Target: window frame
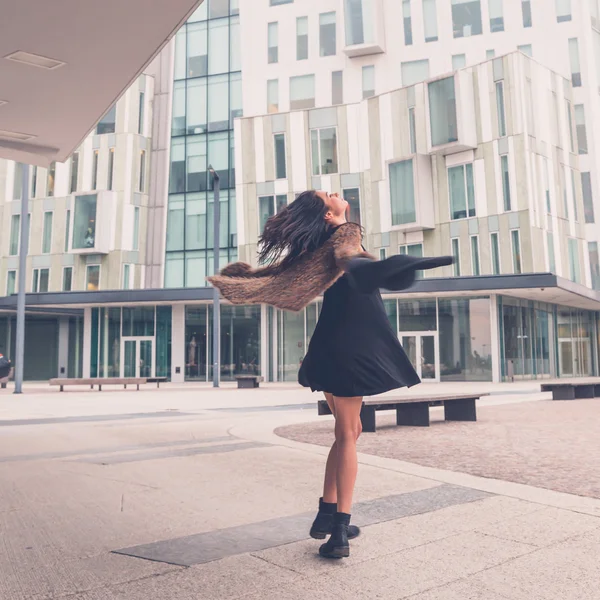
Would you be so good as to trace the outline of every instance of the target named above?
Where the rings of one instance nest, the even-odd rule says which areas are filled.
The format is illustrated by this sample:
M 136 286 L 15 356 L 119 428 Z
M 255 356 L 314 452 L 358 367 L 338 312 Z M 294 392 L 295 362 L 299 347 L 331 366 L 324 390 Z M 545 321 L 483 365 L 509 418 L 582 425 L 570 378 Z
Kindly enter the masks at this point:
M 392 230 L 401 230 L 408 226 L 417 223 L 418 219 L 417 192 L 415 170 L 415 156 L 410 156 L 410 157 L 398 160 L 392 160 L 387 162 L 387 172 L 390 206 Z M 412 189 L 413 193 L 412 198 L 412 207 L 414 211 L 414 220 L 396 223 L 394 223 L 394 217 L 395 213 L 394 206 L 395 202 L 394 200 L 395 196 L 393 192 L 392 183 L 392 166 L 404 163 L 410 163 L 410 170 L 412 181 Z M 401 214 L 401 210 L 397 210 L 396 213 Z M 401 204 L 402 200 L 398 199 L 397 201 Z M 396 208 L 400 209 L 401 205 Z
M 460 252 L 460 237 L 453 237 L 450 239 L 451 245 L 451 256 L 454 257 L 453 270 L 453 277 L 461 277 Z
M 362 207 L 361 205 L 362 195 L 360 186 L 355 186 L 351 187 L 346 187 L 342 188 L 342 195 L 346 200 L 347 192 L 356 190 L 358 194 L 358 214 L 359 218 L 358 223 L 360 226 L 362 223 Z M 350 217 L 350 211 L 347 216 Z M 352 206 L 352 204 L 348 203 Z M 352 221 L 355 222 L 357 221 Z
M 108 156 L 107 179 L 107 190 L 112 191 L 114 187 L 114 172 L 115 164 L 114 160 L 115 156 L 115 147 L 110 147 L 108 150 Z
M 138 188 L 138 192 L 144 194 L 146 193 L 146 173 L 147 169 L 146 160 L 146 152 L 145 148 L 140 150 L 139 163 Z
M 72 194 L 76 193 L 78 190 L 79 163 L 79 151 L 74 151 L 71 157 L 70 169 L 69 186 L 69 193 Z
M 267 64 L 277 64 L 279 61 L 279 32 L 278 21 L 273 21 L 268 23 L 267 24 Z M 271 36 L 272 32 L 275 39 L 275 45 L 271 45 Z
M 324 57 L 335 56 L 337 53 L 337 11 L 328 11 L 323 13 L 319 13 L 319 57 Z M 334 36 L 333 43 L 333 52 L 328 51 L 327 44 L 324 45 L 323 27 L 331 26 L 329 25 L 333 25 Z M 333 23 L 327 23 L 323 24 L 322 21 L 323 17 L 333 15 Z
M 288 204 L 288 194 L 266 194 L 262 195 L 257 195 L 257 205 L 258 227 L 259 235 L 263 232 L 266 221 L 264 225 L 261 222 L 262 217 L 261 212 L 261 199 L 271 199 L 270 213 L 267 220 L 278 213 L 280 209 L 278 202 L 278 198 L 280 199 L 285 198 L 285 205 L 286 207 Z M 282 210 L 284 206 L 282 203 L 281 208 Z
M 91 191 L 97 191 L 98 187 L 98 179 L 99 157 L 99 149 L 94 149 L 92 159 L 92 170 Z
M 309 137 L 311 145 L 311 175 L 316 177 L 326 175 L 339 174 L 339 151 L 338 126 L 327 126 L 329 127 L 309 128 Z M 321 132 L 327 130 L 335 130 L 335 140 L 334 155 L 336 159 L 335 170 L 329 173 L 323 173 L 322 154 L 322 143 Z M 319 172 L 315 174 L 314 169 L 315 165 L 313 152 L 314 148 L 312 142 L 312 136 L 315 131 L 317 132 L 318 162 Z
M 479 234 L 474 234 L 470 236 L 470 244 L 471 266 L 471 272 L 473 276 L 481 276 L 481 260 L 480 253 Z M 476 258 L 473 253 L 474 247 L 474 240 L 475 240 Z
M 309 60 L 309 39 L 308 16 L 300 16 L 296 18 L 296 61 Z M 305 48 L 301 48 L 305 51 L 305 57 L 300 51 L 300 44 L 301 38 L 306 38 L 306 44 Z M 299 34 L 299 26 L 301 22 L 306 24 L 306 34 Z
M 504 212 L 512 212 L 513 208 L 512 207 L 511 181 L 510 174 L 510 163 L 508 154 L 502 154 L 500 157 L 500 171 L 502 183 L 503 197 L 503 208 Z M 504 169 L 504 164 L 506 164 L 506 172 Z
M 44 211 L 43 216 L 42 246 L 41 249 L 43 254 L 52 254 L 52 246 L 54 239 L 53 230 L 53 226 L 54 210 L 47 210 L 49 211 Z M 50 219 L 49 234 L 48 244 L 46 246 L 47 224 L 47 215 L 51 215 Z
M 522 274 L 523 272 L 521 238 L 520 233 L 520 229 L 510 229 L 511 242 L 511 246 L 512 266 L 514 274 Z M 518 243 L 518 257 L 515 253 L 515 238 Z M 517 267 L 517 259 L 518 261 L 518 270 Z
M 499 232 L 490 232 L 490 258 L 492 275 L 499 275 L 502 273 L 501 266 L 501 255 L 499 241 Z
M 457 221 L 477 217 L 476 192 L 474 162 L 467 162 L 458 164 L 446 167 L 446 174 L 448 185 L 448 202 L 450 218 L 451 221 Z M 459 168 L 463 168 L 463 175 L 465 195 L 465 216 L 454 217 L 451 188 L 450 181 L 450 171 Z M 473 202 L 471 208 L 469 205 L 469 185 L 467 172 L 470 171 L 472 178 Z M 466 168 L 470 165 L 470 169 Z
M 93 263 L 91 264 L 86 264 L 85 287 L 85 291 L 97 291 L 101 289 L 101 283 L 102 265 L 99 263 Z M 98 269 L 98 286 L 97 290 L 89 290 L 89 273 L 90 269 L 95 267 L 99 268 Z
M 497 121 L 499 137 L 503 138 L 507 136 L 507 123 L 506 106 L 504 88 L 504 80 L 495 81 L 496 108 L 497 110 Z
M 49 290 L 50 272 L 50 268 L 46 267 L 32 268 L 32 293 L 47 293 Z M 42 272 L 47 272 L 47 290 L 41 291 Z
M 18 282 L 17 271 L 18 270 L 14 269 L 7 270 L 6 285 L 5 289 L 6 291 L 6 296 L 10 296 L 18 293 Z M 11 273 L 14 277 L 14 280 L 12 282 L 13 290 L 14 291 L 10 292 L 9 283 Z
M 274 168 L 275 180 L 287 180 L 287 136 L 285 132 L 278 132 L 273 134 L 274 161 Z M 277 140 L 278 136 L 283 138 L 283 176 L 279 176 L 278 169 L 278 163 Z
M 73 273 L 74 269 L 73 266 L 63 266 L 62 271 L 62 279 L 61 290 L 64 292 L 69 292 L 73 290 Z M 69 289 L 65 289 L 65 276 L 68 270 L 71 274 L 70 281 L 70 285 Z

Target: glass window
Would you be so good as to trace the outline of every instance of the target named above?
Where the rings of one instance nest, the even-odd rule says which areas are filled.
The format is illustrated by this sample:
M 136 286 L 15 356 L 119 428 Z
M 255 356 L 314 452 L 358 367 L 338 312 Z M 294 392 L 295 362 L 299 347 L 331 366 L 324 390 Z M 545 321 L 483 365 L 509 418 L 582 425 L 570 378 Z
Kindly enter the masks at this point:
M 175 37 L 174 77 L 175 80 L 181 80 L 187 78 L 187 54 L 186 50 L 187 42 L 187 29 L 184 25 L 178 32 Z M 205 1 L 200 7 L 200 9 L 208 4 Z
M 186 188 L 187 192 L 204 191 L 207 189 L 207 141 L 205 136 L 187 138 L 187 177 Z
M 66 212 L 65 225 L 65 232 L 64 251 L 65 253 L 69 251 L 70 234 L 71 216 L 71 210 L 67 210 Z
M 456 101 L 455 90 L 455 83 L 454 76 L 429 83 L 429 103 L 431 134 L 431 142 L 433 146 L 438 146 L 458 141 Z
M 490 298 L 465 299 L 440 299 L 438 304 L 440 369 L 441 381 L 492 381 L 492 347 L 490 309 Z
M 454 38 L 467 37 L 474 35 L 478 35 L 482 34 L 482 21 L 480 0 L 452 0 L 452 8 L 453 30 Z
M 551 273 L 556 273 L 555 256 L 554 241 L 553 232 L 547 232 L 548 255 L 549 259 L 549 269 Z
M 176 81 L 174 84 L 172 106 L 172 112 L 171 135 L 172 137 L 186 134 L 186 81 Z M 201 82 L 205 85 L 205 79 L 199 79 L 195 80 L 191 80 L 187 82 L 188 86 L 193 83 Z
M 332 73 L 332 105 L 336 105 L 343 104 L 343 71 L 336 71 Z
M 185 204 L 182 198 L 172 208 L 170 213 L 171 224 L 173 228 L 172 235 L 183 234 L 185 225 L 185 249 L 190 250 L 204 249 L 208 246 L 207 231 L 207 227 L 213 225 L 212 221 L 209 223 L 207 219 L 207 208 L 206 193 L 188 195 Z M 180 243 L 172 244 L 172 249 L 184 249 L 183 238 Z M 184 222 L 184 205 L 185 206 L 185 224 Z
M 588 242 L 588 250 L 592 284 L 592 288 L 596 290 L 600 290 L 600 259 L 598 249 L 598 242 Z
M 311 130 L 311 149 L 313 169 L 314 176 L 338 173 L 337 136 L 337 132 L 336 128 L 326 128 L 322 129 L 315 129 Z
M 566 170 L 565 172 L 566 167 L 561 166 L 560 171 L 560 187 L 562 191 L 563 197 L 563 205 L 564 215 L 567 220 L 569 219 L 569 209 L 567 189 L 566 176 Z
M 95 248 L 96 221 L 97 199 L 96 194 L 76 196 L 75 200 L 72 249 Z
M 402 86 L 406 87 L 424 81 L 429 78 L 429 60 L 427 59 L 414 61 L 404 62 L 401 65 Z
M 267 112 L 270 113 L 274 113 L 278 112 L 279 108 L 279 90 L 278 79 L 272 80 L 267 80 L 267 103 L 268 107 Z
M 517 49 L 524 54 L 531 57 L 533 56 L 532 48 L 532 44 L 524 44 L 526 45 L 521 45 L 517 46 Z
M 229 36 L 230 34 L 230 60 L 229 71 L 241 71 L 241 51 L 240 28 L 240 18 L 239 16 L 230 18 Z
M 179 82 L 175 83 L 175 93 L 181 94 L 173 99 L 174 122 L 174 126 L 176 121 L 177 130 L 173 131 L 172 135 L 182 135 L 187 132 L 190 135 L 206 133 L 207 129 L 207 82 L 210 81 L 206 78 L 187 80 L 187 100 L 185 88 L 183 88 L 184 82 Z M 220 78 L 210 78 L 211 86 L 211 91 L 216 92 L 220 95 L 226 91 L 226 83 Z M 219 117 L 221 123 L 223 123 L 223 111 L 221 111 Z M 183 86 L 178 92 L 177 88 L 179 83 Z M 218 89 L 212 90 L 213 86 Z
M 262 233 L 269 218 L 273 216 L 287 206 L 287 195 L 270 196 L 265 196 L 259 197 L 259 231 Z
M 571 183 L 572 193 L 574 212 L 574 216 L 575 222 L 578 222 L 577 197 L 577 193 L 575 179 L 575 175 L 573 170 L 569 169 L 571 178 Z
M 522 273 L 521 249 L 520 244 L 520 234 L 519 230 L 511 230 L 511 243 L 512 247 L 513 267 L 513 271 L 516 275 Z
M 489 0 L 490 26 L 490 30 L 492 33 L 496 32 L 500 32 L 504 31 L 503 3 L 503 0 Z
M 9 241 L 9 256 L 15 256 L 19 254 L 20 227 L 20 215 L 14 214 L 11 218 L 10 243 Z
M 492 274 L 499 275 L 501 271 L 500 266 L 499 234 L 496 232 L 490 234 L 491 258 Z
M 409 117 L 409 126 L 410 142 L 410 146 L 411 154 L 416 154 L 417 151 L 416 130 L 415 107 L 411 107 L 408 111 Z
M 37 179 L 38 167 L 34 165 L 32 168 L 31 183 L 31 198 L 35 198 L 37 195 Z
M 480 269 L 479 246 L 479 241 L 478 236 L 471 236 L 471 255 L 472 273 L 474 276 L 478 276 L 481 274 Z
M 23 168 L 23 164 L 16 162 L 15 165 L 15 170 L 13 192 L 13 200 L 21 200 L 22 198 Z
M 509 163 L 507 155 L 503 155 L 499 158 L 501 158 L 502 186 L 503 190 L 504 210 L 507 211 L 511 211 L 512 209 L 511 201 L 510 178 Z
M 229 0 L 210 0 L 209 7 L 209 19 L 215 19 L 228 16 L 229 12 Z
M 361 224 L 360 196 L 359 188 L 349 188 L 343 190 L 343 196 L 345 200 L 349 203 L 349 208 L 348 221 L 351 222 Z
M 425 42 L 434 42 L 438 40 L 438 28 L 437 19 L 436 0 L 423 0 L 423 16 L 424 24 Z
M 379 251 L 379 260 L 385 260 L 387 257 L 387 249 L 385 248 L 380 248 Z
M 123 267 L 123 289 L 130 289 L 130 265 L 128 264 L 124 264 Z
M 363 99 L 374 96 L 375 94 L 375 67 L 372 65 L 362 66 L 362 83 Z
M 93 154 L 92 171 L 92 176 L 91 189 L 96 191 L 97 187 L 98 177 L 99 155 L 99 150 L 94 150 Z
M 437 303 L 435 299 L 431 300 L 426 300 L 413 299 L 409 300 L 398 300 L 398 323 L 400 332 L 412 332 L 435 331 L 438 329 L 437 320 Z M 396 326 L 394 322 L 394 330 Z
M 490 50 L 486 50 L 486 60 L 489 60 L 494 58 L 495 56 L 495 50 L 491 49 Z
M 296 21 L 296 56 L 297 60 L 303 60 L 308 59 L 308 17 L 298 17 Z
M 268 63 L 278 63 L 278 22 L 272 22 L 268 24 Z
M 229 89 L 229 78 L 226 74 L 221 76 L 210 77 L 208 83 L 208 132 L 223 131 L 229 129 L 230 117 L 227 100 Z
M 504 88 L 504 82 L 499 80 L 496 84 L 496 101 L 498 121 L 498 126 L 499 136 L 502 137 L 506 136 L 506 118 L 505 111 Z
M 291 3 L 293 3 L 294 0 L 270 0 L 270 5 L 273 6 L 281 5 Z
M 464 54 L 459 54 L 457 55 L 453 55 L 452 58 L 452 70 L 457 70 L 465 67 L 466 65 L 466 55 Z
M 62 291 L 72 291 L 73 267 L 63 267 L 63 274 Z
M 98 123 L 96 129 L 96 135 L 104 134 L 115 133 L 116 127 L 116 103 L 108 111 L 104 116 Z
M 418 243 L 416 244 L 408 244 L 399 246 L 399 254 L 411 256 L 416 257 L 423 257 L 423 243 Z
M 107 190 L 113 190 L 114 174 L 114 162 L 115 148 L 110 148 L 108 154 L 108 158 L 107 181 Z
M 243 116 L 242 99 L 242 86 L 241 73 L 240 73 L 230 75 L 230 115 L 229 128 L 233 130 L 234 123 L 234 119 Z
M 47 197 L 54 197 L 55 184 L 56 168 L 56 163 L 52 162 L 48 168 L 47 177 Z
M 139 192 L 144 193 L 146 188 L 145 184 L 146 174 L 146 151 L 141 149 L 140 153 L 139 168 Z
M 206 76 L 208 73 L 208 41 L 207 30 L 208 26 L 207 22 L 202 22 L 198 23 L 187 25 L 187 77 L 191 78 L 195 77 Z
M 143 307 L 131 308 L 123 307 L 122 330 L 122 335 L 127 337 L 136 336 L 153 336 L 155 333 L 155 311 L 154 307 Z
M 570 143 L 570 148 L 571 152 L 575 152 L 575 145 L 573 125 L 572 121 L 571 106 L 571 102 L 566 99 L 566 116 L 569 129 Z
M 329 12 L 327 13 L 323 13 L 319 15 L 320 30 L 319 34 L 320 46 L 320 56 L 332 56 L 336 54 L 336 12 Z
M 593 198 L 591 178 L 590 172 L 581 172 L 581 181 L 583 197 L 585 222 L 588 223 L 594 223 L 595 221 Z
M 569 264 L 569 269 L 570 279 L 576 283 L 580 283 L 580 270 L 579 259 L 578 240 L 570 238 L 568 240 Z
M 345 10 L 346 38 L 346 45 L 350 46 L 373 42 L 374 38 L 374 18 L 372 0 L 344 0 Z
M 52 238 L 53 216 L 53 211 L 48 211 L 44 213 L 43 233 L 42 246 L 42 253 L 51 253 Z
M 584 104 L 574 105 L 575 118 L 577 135 L 578 149 L 578 153 L 581 155 L 588 153 L 588 147 L 586 127 Z
M 230 64 L 229 57 L 230 40 L 229 39 L 229 24 L 228 19 L 221 19 L 213 21 L 209 21 L 209 38 L 208 61 L 208 70 L 209 74 L 213 74 L 228 73 Z
M 468 164 L 449 168 L 448 173 L 450 204 L 451 219 L 461 219 L 476 216 L 473 170 L 473 164 Z
M 460 242 L 459 238 L 451 238 L 451 254 L 454 258 L 453 269 L 455 277 L 461 277 L 460 260 Z
M 185 164 L 185 138 L 173 138 L 171 141 L 171 152 L 170 159 L 171 161 L 169 183 L 169 192 L 172 193 L 184 192 L 185 190 L 186 169 Z
M 598 28 L 599 23 L 600 19 L 600 8 L 598 0 L 590 0 L 590 9 L 592 25 L 593 27 Z
M 402 7 L 403 5 L 403 15 L 404 33 L 404 37 L 405 45 L 412 45 L 413 41 L 412 34 L 411 4 L 411 0 L 403 0 Z
M 139 96 L 138 122 L 138 133 L 143 135 L 144 131 L 145 109 L 145 93 L 140 91 Z
M 571 9 L 571 0 L 555 0 L 557 18 L 557 22 L 563 22 L 572 20 Z
M 136 206 L 134 209 L 134 213 L 133 236 L 133 250 L 139 250 L 139 240 L 140 218 L 140 208 Z
M 290 77 L 290 109 L 292 110 L 314 108 L 315 104 L 315 75 L 305 75 L 301 76 Z
M 413 159 L 389 164 L 390 190 L 390 195 L 392 218 L 392 225 L 394 226 L 407 224 L 416 222 L 416 209 L 414 184 Z
M 7 274 L 7 280 L 6 295 L 8 296 L 12 295 L 16 293 L 16 270 L 10 270 Z
M 580 64 L 578 44 L 577 38 L 570 38 L 569 41 L 569 51 L 570 63 L 572 79 L 572 85 L 575 87 L 580 87 L 582 84 Z
M 532 27 L 532 17 L 531 4 L 531 0 L 522 0 L 521 4 L 522 8 L 523 27 L 526 28 Z
M 287 176 L 286 171 L 286 153 L 285 134 L 275 134 L 274 137 L 275 169 L 276 173 L 276 179 L 286 179 Z
M 188 242 L 187 235 L 184 236 L 184 225 L 186 221 L 185 216 L 185 195 L 171 195 L 169 198 L 167 224 L 166 247 L 166 251 L 176 251 L 184 249 L 184 242 Z M 188 214 L 187 221 L 193 220 L 193 217 Z M 202 230 L 204 233 L 205 229 L 203 226 Z M 191 201 L 189 201 L 188 205 L 191 205 Z
M 88 265 L 86 269 L 86 291 L 97 291 L 100 286 L 100 265 Z
M 33 269 L 33 276 L 32 293 L 43 293 L 48 292 L 49 286 L 49 268 L 43 268 L 41 269 Z

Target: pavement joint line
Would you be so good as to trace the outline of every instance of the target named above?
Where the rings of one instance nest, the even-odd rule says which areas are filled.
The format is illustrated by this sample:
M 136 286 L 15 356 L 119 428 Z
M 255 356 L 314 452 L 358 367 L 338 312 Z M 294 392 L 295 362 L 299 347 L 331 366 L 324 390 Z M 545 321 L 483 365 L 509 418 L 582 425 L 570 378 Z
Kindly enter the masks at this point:
M 0 427 L 66 424 L 77 423 L 89 423 L 141 419 L 170 417 L 172 418 L 192 416 L 194 413 L 183 412 L 171 410 L 165 411 L 158 411 L 147 413 L 129 413 L 102 415 L 87 415 L 68 417 L 54 417 L 4 420 L 0 420 Z

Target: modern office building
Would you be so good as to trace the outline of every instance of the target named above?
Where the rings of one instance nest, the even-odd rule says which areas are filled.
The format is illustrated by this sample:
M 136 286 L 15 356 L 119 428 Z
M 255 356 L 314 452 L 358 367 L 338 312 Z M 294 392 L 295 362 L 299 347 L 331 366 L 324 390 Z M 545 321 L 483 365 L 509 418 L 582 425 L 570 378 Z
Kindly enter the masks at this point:
M 67 164 L 33 171 L 28 272 L 27 379 L 44 379 L 51 376 L 165 375 L 176 381 L 212 379 L 210 290 L 204 280 L 212 271 L 213 167 L 221 178 L 220 264 L 239 258 L 255 264 L 258 235 L 267 218 L 308 187 L 342 192 L 352 205 L 351 218 L 364 225 L 366 248 L 381 258 L 397 253 L 456 255 L 455 267 L 427 273 L 407 294 L 384 294 L 389 316 L 422 378 L 431 381 L 499 380 L 599 374 L 600 271 L 596 219 L 600 180 L 595 164 L 600 56 L 600 24 L 596 0 L 318 0 L 262 0 L 258 3 L 206 0 L 133 88 L 129 90 Z M 319 301 L 298 314 L 265 307 L 222 306 L 221 375 L 226 380 L 238 373 L 260 373 L 269 381 L 294 381 L 316 323 Z M 0 163 L 0 281 L 8 294 L 0 300 L 0 350 L 12 354 L 20 192 L 17 164 Z

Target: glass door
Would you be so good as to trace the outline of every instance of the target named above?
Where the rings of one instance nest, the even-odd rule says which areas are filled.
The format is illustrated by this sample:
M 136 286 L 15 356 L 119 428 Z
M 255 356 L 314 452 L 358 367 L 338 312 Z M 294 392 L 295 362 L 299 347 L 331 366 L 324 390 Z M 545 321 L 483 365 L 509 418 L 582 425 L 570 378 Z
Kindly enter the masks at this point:
M 439 382 L 439 349 L 438 336 L 437 332 L 428 332 L 418 333 L 412 332 L 409 334 L 400 334 L 400 339 L 403 347 L 408 357 L 423 382 Z
M 122 358 L 121 371 L 123 377 L 138 378 L 149 378 L 154 377 L 154 369 L 153 350 L 154 338 L 145 338 L 122 338 L 122 350 L 121 354 Z

